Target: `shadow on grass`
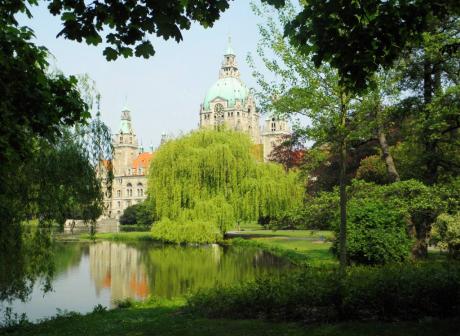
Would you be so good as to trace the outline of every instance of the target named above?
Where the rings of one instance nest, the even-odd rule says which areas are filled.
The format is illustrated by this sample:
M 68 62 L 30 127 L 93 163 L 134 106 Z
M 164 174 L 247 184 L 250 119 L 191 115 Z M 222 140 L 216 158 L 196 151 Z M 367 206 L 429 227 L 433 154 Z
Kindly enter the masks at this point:
M 173 304 L 165 304 L 164 306 L 144 307 L 138 307 L 93 313 L 82 315 L 61 316 L 35 325 L 27 325 L 14 330 L 0 330 L 0 335 L 24 336 L 41 335 L 45 336 L 56 335 L 80 336 L 85 335 L 151 335 L 174 336 L 206 336 L 249 335 L 260 336 L 282 335 L 335 336 L 362 336 L 367 335 L 392 336 L 396 335 L 415 336 L 449 336 L 458 335 L 459 318 L 447 320 L 426 320 L 418 322 L 391 323 L 375 322 L 356 322 L 303 326 L 292 323 L 272 323 L 259 320 L 243 320 L 207 319 L 184 312 L 181 305 Z

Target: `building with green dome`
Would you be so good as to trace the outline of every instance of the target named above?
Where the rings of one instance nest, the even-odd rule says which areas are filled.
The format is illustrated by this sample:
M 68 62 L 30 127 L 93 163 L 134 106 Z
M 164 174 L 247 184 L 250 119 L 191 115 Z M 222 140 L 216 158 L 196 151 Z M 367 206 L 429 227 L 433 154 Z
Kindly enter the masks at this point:
M 260 125 L 260 114 L 256 107 L 255 101 L 251 91 L 245 85 L 240 78 L 240 74 L 236 60 L 236 55 L 229 40 L 228 46 L 224 54 L 224 58 L 219 73 L 219 78 L 208 90 L 200 107 L 200 128 L 217 128 L 221 125 L 225 125 L 227 128 L 247 133 L 251 138 L 254 143 L 263 146 L 263 157 L 267 161 L 274 147 L 278 144 L 283 135 L 291 134 L 286 121 L 275 118 L 269 118 L 265 121 L 263 129 Z

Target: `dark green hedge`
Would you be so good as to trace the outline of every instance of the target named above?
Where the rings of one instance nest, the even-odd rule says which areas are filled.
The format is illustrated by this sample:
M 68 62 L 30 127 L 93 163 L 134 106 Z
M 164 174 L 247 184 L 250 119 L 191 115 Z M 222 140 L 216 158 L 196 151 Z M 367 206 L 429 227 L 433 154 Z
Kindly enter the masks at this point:
M 357 266 L 348 268 L 346 276 L 341 281 L 335 269 L 310 269 L 286 275 L 280 278 L 262 278 L 250 283 L 228 288 L 219 288 L 201 292 L 187 299 L 189 310 L 211 317 L 240 318 L 262 318 L 278 320 L 289 320 L 309 322 L 325 322 L 341 320 L 412 320 L 427 317 L 440 317 L 457 316 L 460 312 L 460 264 L 426 264 L 406 264 L 401 264 L 372 267 Z

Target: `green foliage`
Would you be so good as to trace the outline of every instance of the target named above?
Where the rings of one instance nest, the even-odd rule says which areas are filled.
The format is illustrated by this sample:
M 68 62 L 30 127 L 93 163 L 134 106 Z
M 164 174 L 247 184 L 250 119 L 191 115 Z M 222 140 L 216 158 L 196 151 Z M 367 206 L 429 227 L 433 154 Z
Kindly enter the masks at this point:
M 363 180 L 367 182 L 372 182 L 378 184 L 386 184 L 390 182 L 385 164 L 379 155 L 373 155 L 365 158 L 361 160 L 360 165 L 356 173 L 356 178 Z
M 153 223 L 153 214 L 148 205 L 144 203 L 140 203 L 128 207 L 125 209 L 119 220 L 121 225 L 132 225 L 136 224 L 140 225 L 149 226 Z
M 331 192 L 319 192 L 314 196 L 307 196 L 302 205 L 290 208 L 271 220 L 268 226 L 273 229 L 286 229 L 309 230 L 331 230 L 334 226 L 334 221 L 338 216 L 339 196 L 336 188 Z
M 196 243 L 203 244 L 214 243 L 222 239 L 222 235 L 215 223 L 201 220 L 183 220 L 173 221 L 168 218 L 164 218 L 155 223 L 152 229 L 152 234 L 155 239 L 176 243 Z
M 398 182 L 382 186 L 355 180 L 353 184 L 350 188 L 350 194 L 352 198 L 359 199 L 371 199 L 385 203 L 391 209 L 397 210 L 406 215 L 409 220 L 409 231 L 416 240 L 415 246 L 413 248 L 413 254 L 417 257 L 426 257 L 427 253 L 428 239 L 431 230 L 431 226 L 439 214 L 444 210 L 446 205 L 433 188 L 425 185 L 421 181 L 411 180 Z
M 443 249 L 447 250 L 452 257 L 456 258 L 460 258 L 460 212 L 453 215 L 443 214 L 439 215 L 433 227 L 432 237 L 431 238 L 433 243 Z
M 420 0 L 414 1 L 407 0 L 395 2 L 370 0 L 357 2 L 353 1 L 333 0 L 329 1 L 313 0 L 302 3 L 302 10 L 286 26 L 285 33 L 302 52 L 311 55 L 317 67 L 326 62 L 337 69 L 340 75 L 340 82 L 350 91 L 358 91 L 366 89 L 372 81 L 372 76 L 382 66 L 386 68 L 393 66 L 395 61 L 414 45 L 420 44 L 424 32 L 430 31 L 430 24 L 436 20 L 441 20 L 451 16 L 458 16 L 460 9 L 456 1 L 432 2 Z M 451 48 L 455 48 L 455 43 L 451 43 Z
M 333 228 L 333 224 L 338 215 L 339 201 L 339 196 L 337 190 L 332 191 L 334 192 L 322 192 L 318 193 L 315 197 L 310 197 L 306 199 L 305 204 L 304 212 L 305 220 L 305 229 L 331 230 Z
M 20 235 L 19 241 L 11 238 L 7 240 L 3 237 L 1 237 L 11 245 L 2 244 L 9 249 L 0 251 L 0 301 L 5 302 L 10 302 L 14 299 L 25 301 L 30 294 L 36 281 L 40 285 L 44 292 L 51 290 L 51 281 L 55 270 L 55 266 L 52 260 L 53 254 L 51 237 L 50 233 L 38 228 L 28 229 L 30 230 L 23 230 Z
M 457 316 L 460 302 L 460 266 L 456 264 L 425 264 L 396 264 L 377 267 L 350 267 L 342 279 L 336 270 L 311 268 L 298 272 L 291 272 L 280 278 L 260 278 L 253 282 L 227 288 L 218 288 L 198 293 L 188 299 L 189 309 L 211 317 L 262 318 L 308 322 L 328 322 L 336 320 L 361 320 L 365 319 L 392 320 L 409 320 L 427 317 L 438 317 Z
M 398 209 L 394 209 L 379 200 L 367 199 L 362 200 L 356 199 L 349 203 L 347 214 L 348 218 L 347 233 L 347 241 L 348 257 L 351 262 L 362 264 L 383 264 L 401 261 L 408 260 L 413 242 L 408 233 L 408 227 L 404 212 L 402 212 Z M 333 250 L 337 253 L 337 242 L 335 242 Z M 338 223 L 336 226 L 336 233 L 338 236 Z
M 259 163 L 251 154 L 252 145 L 248 136 L 242 133 L 224 130 L 217 131 L 201 130 L 165 144 L 159 149 L 150 167 L 149 186 L 150 206 L 155 212 L 155 218 L 162 220 L 152 228 L 154 233 L 158 238 L 165 234 L 173 241 L 186 242 L 181 236 L 187 226 L 193 231 L 187 237 L 198 237 L 190 242 L 209 242 L 221 239 L 223 234 L 240 221 L 255 221 L 262 217 L 275 217 L 287 209 L 299 205 L 302 198 L 302 187 L 298 184 L 296 172 L 286 173 L 280 165 Z M 202 227 L 205 239 L 196 236 Z M 182 234 L 173 234 L 175 225 Z
M 120 224 L 125 225 L 130 225 L 137 224 L 136 211 L 136 205 L 133 205 L 126 208 L 123 213 L 120 217 L 119 220 Z
M 450 214 L 454 214 L 455 213 L 460 212 L 460 177 L 455 177 L 457 178 L 452 178 L 447 181 L 443 183 L 438 184 L 434 186 L 435 193 L 440 197 L 442 201 L 446 206 L 446 212 Z

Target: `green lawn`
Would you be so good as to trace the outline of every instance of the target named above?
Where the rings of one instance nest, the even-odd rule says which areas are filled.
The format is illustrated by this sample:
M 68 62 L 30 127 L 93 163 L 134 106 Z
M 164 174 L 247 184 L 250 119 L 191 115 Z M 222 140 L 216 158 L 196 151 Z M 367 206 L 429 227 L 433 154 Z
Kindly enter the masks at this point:
M 182 309 L 184 302 L 170 301 L 159 304 L 141 304 L 133 308 L 117 309 L 111 311 L 66 317 L 61 317 L 35 325 L 30 325 L 14 330 L 0 330 L 0 335 L 25 336 L 42 336 L 63 335 L 70 336 L 95 335 L 99 336 L 108 335 L 131 335 L 135 336 L 150 335 L 173 336 L 216 336 L 239 335 L 270 336 L 295 336 L 299 335 L 312 336 L 395 336 L 399 335 L 410 336 L 449 336 L 458 335 L 459 319 L 443 320 L 445 321 L 429 320 L 421 322 L 387 323 L 376 322 L 358 323 L 345 323 L 307 326 L 291 323 L 274 323 L 255 320 L 208 319 L 186 313 Z
M 243 245 L 252 245 L 264 249 L 280 256 L 286 257 L 297 263 L 303 259 L 310 265 L 337 265 L 337 260 L 330 251 L 331 243 L 328 241 L 333 238 L 333 233 L 329 231 L 301 230 L 249 230 L 233 232 L 228 237 L 243 238 L 247 241 L 245 242 L 238 240 L 236 244 Z
M 268 230 L 261 229 L 257 230 L 247 230 L 235 232 L 240 236 L 244 237 L 245 236 L 278 237 L 306 238 L 330 239 L 334 237 L 333 232 L 331 231 L 309 230 Z
M 330 249 L 332 244 L 328 242 L 306 240 L 291 238 L 281 238 L 276 237 L 272 238 L 255 238 L 254 240 L 273 246 L 283 249 L 290 250 L 294 251 L 305 256 L 308 264 L 310 265 L 314 265 L 329 264 L 327 265 L 337 264 L 337 260 L 331 252 Z

